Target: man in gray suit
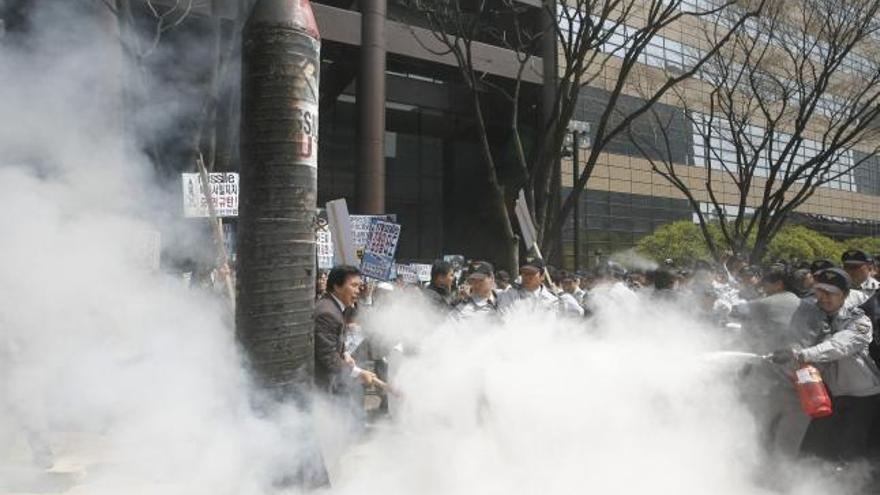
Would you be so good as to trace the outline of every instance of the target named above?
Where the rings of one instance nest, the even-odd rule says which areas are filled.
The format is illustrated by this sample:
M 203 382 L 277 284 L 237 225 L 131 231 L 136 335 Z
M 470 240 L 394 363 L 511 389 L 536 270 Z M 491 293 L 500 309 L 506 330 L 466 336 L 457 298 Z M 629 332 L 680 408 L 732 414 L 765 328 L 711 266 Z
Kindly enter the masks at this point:
M 327 277 L 327 292 L 315 305 L 315 380 L 318 387 L 333 394 L 347 394 L 355 379 L 367 385 L 371 384 L 376 377 L 374 373 L 360 368 L 344 347 L 345 340 L 346 314 L 350 312 L 357 301 L 362 283 L 360 271 L 356 267 L 343 265 L 333 268 Z

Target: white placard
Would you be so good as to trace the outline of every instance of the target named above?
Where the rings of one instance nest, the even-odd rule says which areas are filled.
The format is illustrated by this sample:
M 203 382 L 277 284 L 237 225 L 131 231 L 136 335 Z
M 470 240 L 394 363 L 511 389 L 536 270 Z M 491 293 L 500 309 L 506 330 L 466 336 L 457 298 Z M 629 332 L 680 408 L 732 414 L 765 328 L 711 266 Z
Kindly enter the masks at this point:
M 523 190 L 520 190 L 519 196 L 515 204 L 515 211 L 523 238 L 524 243 L 527 250 L 531 249 L 537 242 L 536 231 L 529 212 L 526 199 Z
M 333 266 L 334 257 L 332 235 L 328 226 L 321 226 L 316 232 L 316 250 L 318 269 L 331 269 Z
M 208 182 L 210 188 L 216 216 L 221 217 L 237 217 L 239 205 L 239 175 L 235 173 L 209 173 Z M 194 218 L 200 218 L 209 217 L 209 211 L 207 197 L 203 189 L 200 174 L 196 173 L 182 173 L 183 208 L 185 217 Z
M 411 265 L 401 265 L 399 264 L 395 266 L 396 270 L 397 279 L 401 280 L 406 283 L 415 284 L 419 283 L 419 275 L 415 267 Z
M 408 266 L 413 267 L 416 271 L 418 278 L 420 282 L 430 282 L 431 278 L 431 274 L 432 264 L 417 264 L 413 263 Z
M 326 204 L 328 220 L 328 224 L 333 242 L 334 262 L 338 265 L 347 265 L 358 266 L 359 262 L 352 240 L 352 226 L 345 198 L 331 201 Z

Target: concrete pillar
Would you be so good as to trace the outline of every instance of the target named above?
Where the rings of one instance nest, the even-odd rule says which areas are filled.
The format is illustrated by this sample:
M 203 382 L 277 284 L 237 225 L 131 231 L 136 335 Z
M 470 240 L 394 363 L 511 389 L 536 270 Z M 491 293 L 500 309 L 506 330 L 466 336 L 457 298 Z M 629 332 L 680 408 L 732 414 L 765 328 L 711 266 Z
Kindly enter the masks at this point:
M 385 214 L 386 178 L 384 149 L 386 82 L 386 54 L 385 25 L 387 4 L 386 0 L 361 0 L 361 45 L 359 74 L 357 84 L 357 103 L 359 111 L 358 130 L 358 149 L 356 173 L 356 212 L 360 214 Z

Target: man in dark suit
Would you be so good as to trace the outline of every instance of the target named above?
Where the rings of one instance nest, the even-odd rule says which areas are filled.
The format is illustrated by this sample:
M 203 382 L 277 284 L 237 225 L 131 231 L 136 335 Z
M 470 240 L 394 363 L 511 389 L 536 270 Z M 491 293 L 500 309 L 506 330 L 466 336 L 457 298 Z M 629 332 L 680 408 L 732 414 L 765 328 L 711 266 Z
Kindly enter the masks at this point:
M 344 348 L 346 323 L 345 314 L 353 308 L 358 298 L 362 281 L 361 274 L 357 268 L 343 265 L 333 268 L 327 277 L 327 292 L 315 305 L 315 379 L 317 386 L 325 391 L 336 394 L 345 394 L 353 381 L 358 380 L 367 385 L 371 384 L 376 376 L 373 372 L 360 369 Z

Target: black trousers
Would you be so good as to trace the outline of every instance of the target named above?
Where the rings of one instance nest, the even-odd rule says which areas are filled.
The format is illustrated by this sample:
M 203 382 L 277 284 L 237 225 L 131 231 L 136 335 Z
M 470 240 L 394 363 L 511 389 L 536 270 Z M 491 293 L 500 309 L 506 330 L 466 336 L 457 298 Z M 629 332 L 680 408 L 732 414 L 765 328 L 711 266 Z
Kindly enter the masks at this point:
M 804 456 L 813 456 L 832 461 L 845 461 L 867 456 L 869 432 L 872 424 L 880 411 L 880 394 L 866 397 L 838 396 L 833 398 L 833 414 L 825 418 L 813 419 L 809 425 L 800 447 L 800 454 Z

